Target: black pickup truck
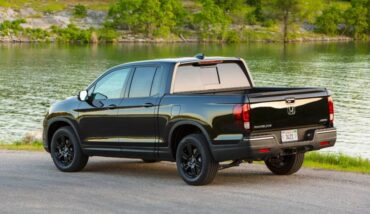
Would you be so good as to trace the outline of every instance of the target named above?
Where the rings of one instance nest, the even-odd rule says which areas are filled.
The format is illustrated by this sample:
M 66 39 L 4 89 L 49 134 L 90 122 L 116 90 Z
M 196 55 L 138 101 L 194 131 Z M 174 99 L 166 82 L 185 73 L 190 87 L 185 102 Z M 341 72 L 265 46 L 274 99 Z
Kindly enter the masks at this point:
M 168 161 L 176 161 L 178 172 L 185 182 L 192 185 L 201 185 L 209 183 L 213 180 L 218 170 L 238 165 L 244 161 L 262 160 L 273 173 L 281 175 L 291 174 L 299 170 L 303 162 L 305 152 L 333 146 L 336 140 L 336 130 L 333 125 L 334 114 L 332 98 L 326 88 L 300 88 L 256 87 L 244 59 L 229 57 L 206 57 L 198 54 L 197 57 L 153 60 L 128 63 L 111 68 L 78 95 L 52 105 L 44 120 L 44 146 L 46 151 L 50 152 L 55 165 L 61 171 L 70 172 L 82 170 L 87 163 L 89 156 L 99 156 L 139 158 L 145 162 Z

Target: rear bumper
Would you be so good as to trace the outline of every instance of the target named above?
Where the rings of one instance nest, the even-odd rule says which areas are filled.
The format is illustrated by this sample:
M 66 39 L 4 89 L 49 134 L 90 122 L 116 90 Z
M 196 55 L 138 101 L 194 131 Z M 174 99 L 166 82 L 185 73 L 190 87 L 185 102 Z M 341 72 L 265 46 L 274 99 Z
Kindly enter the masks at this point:
M 276 135 L 272 134 L 267 134 L 255 136 L 244 138 L 238 143 L 234 144 L 216 145 L 212 145 L 211 149 L 213 156 L 217 161 L 236 160 L 263 160 L 267 158 L 281 154 L 286 154 L 298 152 L 303 152 L 315 150 L 319 150 L 323 148 L 334 146 L 336 139 L 337 134 L 335 128 L 327 128 L 325 129 L 316 129 L 313 136 L 312 140 L 306 141 L 302 141 L 286 143 L 280 143 L 279 139 Z

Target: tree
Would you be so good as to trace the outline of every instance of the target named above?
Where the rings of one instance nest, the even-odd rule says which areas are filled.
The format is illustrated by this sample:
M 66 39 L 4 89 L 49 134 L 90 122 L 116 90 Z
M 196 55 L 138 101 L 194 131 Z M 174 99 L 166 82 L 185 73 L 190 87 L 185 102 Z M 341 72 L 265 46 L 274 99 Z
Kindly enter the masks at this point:
M 298 21 L 302 21 L 305 19 L 312 21 L 314 13 L 320 10 L 322 6 L 322 2 L 319 0 L 262 0 L 263 6 L 266 14 L 272 14 L 273 17 L 282 22 L 283 28 L 283 41 L 288 43 L 288 34 L 290 29 L 290 25 L 294 22 Z
M 337 34 L 338 32 L 338 25 L 342 23 L 343 21 L 343 15 L 341 10 L 334 6 L 329 7 L 329 8 L 324 10 L 322 14 L 318 17 L 317 18 L 315 24 L 317 28 L 318 31 L 326 34 L 333 35 Z
M 229 12 L 235 10 L 239 10 L 244 6 L 245 0 L 214 0 L 215 4 L 224 10 L 224 11 Z
M 361 39 L 366 37 L 366 32 L 368 29 L 368 23 L 369 25 L 367 18 L 368 12 L 368 8 L 366 7 L 368 4 L 368 0 L 352 0 L 351 3 L 351 7 L 346 10 L 345 13 L 346 26 L 346 30 L 353 38 L 357 39 Z
M 141 24 L 136 27 L 138 27 L 148 36 L 153 36 L 154 30 L 161 24 L 160 22 L 161 12 L 162 12 L 160 7 L 161 5 L 159 0 L 145 0 L 140 6 L 140 7 L 137 12 L 139 14 L 138 18 L 138 22 Z
M 203 0 L 201 1 L 202 5 L 202 11 L 194 15 L 195 23 L 200 33 L 200 35 L 203 39 L 208 38 L 208 39 L 212 38 L 216 38 L 221 40 L 224 38 L 226 31 L 230 24 L 230 19 L 220 7 L 215 4 L 213 0 Z
M 254 14 L 255 17 L 257 21 L 264 21 L 264 17 L 262 13 L 262 3 L 261 1 L 263 0 L 246 0 L 247 4 L 255 7 Z
M 85 18 L 87 15 L 87 10 L 85 6 L 81 4 L 78 4 L 74 6 L 73 11 L 73 15 L 78 18 Z
M 185 15 L 185 11 L 180 0 L 120 0 L 111 7 L 108 14 L 111 21 L 108 25 L 110 25 L 117 29 L 123 29 L 137 32 L 141 32 L 150 37 L 153 36 L 168 36 L 171 32 L 175 31 L 176 27 L 182 22 Z
M 137 25 L 139 16 L 138 11 L 143 1 L 139 0 L 118 0 L 116 4 L 112 5 L 109 10 L 108 15 L 112 20 L 112 21 L 111 25 L 116 28 L 119 29 L 124 29 L 132 31 L 131 30 L 132 28 Z

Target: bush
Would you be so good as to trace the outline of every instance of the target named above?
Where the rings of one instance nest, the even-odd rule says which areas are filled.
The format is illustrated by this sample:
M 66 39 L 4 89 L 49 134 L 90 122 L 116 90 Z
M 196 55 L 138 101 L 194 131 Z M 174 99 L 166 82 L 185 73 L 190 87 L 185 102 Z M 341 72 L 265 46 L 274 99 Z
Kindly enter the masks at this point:
M 346 27 L 346 33 L 356 39 L 366 39 L 367 36 L 366 33 L 368 29 L 368 25 L 369 25 L 367 18 L 368 8 L 366 8 L 367 4 L 367 0 L 352 0 L 351 3 L 351 7 L 346 10 L 344 15 L 345 19 Z
M 226 41 L 228 43 L 239 43 L 240 41 L 240 37 L 237 31 L 236 30 L 232 30 L 227 32 Z
M 154 36 L 158 37 L 161 36 L 167 36 L 171 33 L 177 31 L 177 26 L 182 25 L 186 14 L 181 1 L 179 0 L 148 0 L 144 1 L 130 0 L 118 0 L 109 10 L 108 17 L 112 20 L 104 25 L 110 26 L 116 29 L 122 29 L 144 34 L 149 37 Z
M 48 31 L 41 29 L 37 28 L 35 29 L 28 28 L 24 30 L 24 35 L 33 40 L 43 40 L 47 39 L 50 35 Z
M 87 10 L 85 6 L 80 4 L 78 4 L 74 6 L 73 11 L 73 15 L 78 18 L 85 18 L 87 15 Z
M 116 40 L 118 36 L 118 35 L 116 31 L 117 30 L 107 28 L 103 28 L 98 31 L 98 37 L 99 41 L 108 42 L 112 42 Z
M 215 4 L 213 0 L 202 0 L 202 11 L 194 15 L 195 26 L 199 33 L 201 39 L 206 40 L 210 40 L 214 39 L 223 40 L 231 22 L 230 17 L 225 14 L 224 10 Z
M 56 26 L 52 26 L 52 32 L 56 34 L 59 41 L 68 42 L 88 43 L 90 42 L 91 35 L 92 31 L 90 30 L 85 30 L 77 28 L 75 25 L 71 24 L 70 24 L 66 27 L 68 28 L 60 28 Z
M 338 33 L 338 25 L 342 23 L 343 21 L 343 16 L 342 11 L 335 7 L 331 7 L 329 8 L 324 10 L 322 14 L 316 20 L 315 24 L 317 28 L 317 31 L 323 33 L 331 35 L 334 35 Z

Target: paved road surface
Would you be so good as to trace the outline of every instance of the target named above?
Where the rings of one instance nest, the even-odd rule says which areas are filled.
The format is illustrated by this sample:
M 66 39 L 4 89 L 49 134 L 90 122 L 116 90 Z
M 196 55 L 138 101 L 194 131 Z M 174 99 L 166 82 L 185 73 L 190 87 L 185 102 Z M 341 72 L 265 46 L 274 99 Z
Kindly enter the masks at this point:
M 24 152 L 0 151 L 0 213 L 151 213 L 252 213 L 370 213 L 370 176 L 366 175 L 307 169 L 303 169 L 293 176 L 273 176 L 263 165 L 245 164 L 239 167 L 220 171 L 212 185 L 196 187 L 186 185 L 178 175 L 174 164 L 169 162 L 151 163 L 143 163 L 139 160 L 103 158 L 99 157 L 92 157 L 84 171 L 77 173 L 62 173 L 55 168 L 48 154 L 39 152 Z

